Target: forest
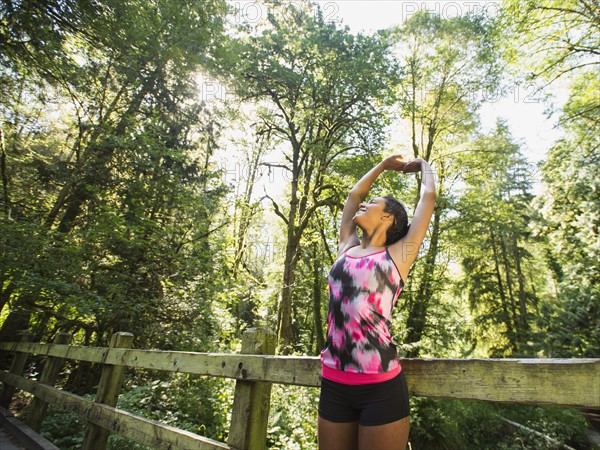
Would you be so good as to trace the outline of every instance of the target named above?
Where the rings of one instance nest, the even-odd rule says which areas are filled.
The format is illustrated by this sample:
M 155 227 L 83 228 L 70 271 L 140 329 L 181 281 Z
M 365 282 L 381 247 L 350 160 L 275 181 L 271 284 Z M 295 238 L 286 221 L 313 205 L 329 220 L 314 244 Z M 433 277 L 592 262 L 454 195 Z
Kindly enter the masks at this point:
M 135 348 L 238 353 L 243 331 L 258 327 L 276 332 L 279 354 L 317 356 L 324 346 L 328 302 L 327 275 L 336 256 L 340 217 L 349 189 L 374 165 L 392 153 L 427 160 L 436 172 L 436 205 L 429 231 L 394 311 L 393 334 L 402 358 L 600 358 L 600 3 L 596 0 L 504 0 L 492 9 L 465 8 L 457 15 L 416 8 L 394 26 L 374 32 L 355 32 L 327 13 L 334 2 L 285 1 L 235 2 L 220 0 L 4 0 L 0 5 L 0 173 L 0 341 L 15 341 L 27 329 L 37 341 L 50 342 L 58 332 L 70 332 L 76 345 L 107 346 L 114 331 L 132 332 Z M 523 430 L 507 428 L 502 416 L 575 448 L 593 448 L 586 435 L 591 426 L 582 412 L 572 409 L 411 398 L 411 449 L 545 449 L 556 448 Z M 233 388 L 232 380 L 137 371 L 128 372 L 118 408 L 219 440 L 226 440 Z M 274 384 L 267 446 L 274 449 L 316 449 L 317 389 Z M 482 108 L 500 99 L 541 102 L 559 135 L 540 161 L 532 161 L 522 140 L 515 138 L 507 121 L 500 117 L 491 130 L 482 128 Z M 42 433 L 64 450 L 80 448 L 85 424 L 76 416 L 52 408 Z M 371 195 L 395 195 L 413 212 L 419 195 L 419 176 L 384 172 Z M 69 369 L 60 381 L 65 390 L 91 396 L 101 374 L 95 366 L 83 364 Z M 146 448 L 111 435 L 110 449 Z M 562 102 L 554 95 L 560 90 L 568 93 Z

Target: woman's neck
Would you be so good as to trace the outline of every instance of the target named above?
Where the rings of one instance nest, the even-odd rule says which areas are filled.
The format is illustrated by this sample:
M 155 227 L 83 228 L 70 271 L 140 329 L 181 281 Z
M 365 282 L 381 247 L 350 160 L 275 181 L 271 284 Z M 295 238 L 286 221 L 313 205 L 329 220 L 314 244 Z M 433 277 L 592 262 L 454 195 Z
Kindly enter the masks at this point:
M 370 234 L 366 231 L 362 230 L 363 232 L 360 245 L 362 248 L 375 247 L 385 247 L 386 239 L 386 233 L 378 230 L 375 231 Z

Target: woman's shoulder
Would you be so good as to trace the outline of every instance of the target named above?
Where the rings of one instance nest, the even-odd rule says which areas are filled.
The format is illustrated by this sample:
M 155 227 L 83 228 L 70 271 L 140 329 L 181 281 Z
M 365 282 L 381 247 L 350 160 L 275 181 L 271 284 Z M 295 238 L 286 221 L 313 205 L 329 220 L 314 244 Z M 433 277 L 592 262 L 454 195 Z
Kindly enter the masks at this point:
M 341 243 L 339 247 L 338 248 L 338 252 L 336 258 L 339 258 L 344 255 L 351 249 L 355 247 L 358 247 L 359 245 L 358 243 L 350 242 L 348 243 Z

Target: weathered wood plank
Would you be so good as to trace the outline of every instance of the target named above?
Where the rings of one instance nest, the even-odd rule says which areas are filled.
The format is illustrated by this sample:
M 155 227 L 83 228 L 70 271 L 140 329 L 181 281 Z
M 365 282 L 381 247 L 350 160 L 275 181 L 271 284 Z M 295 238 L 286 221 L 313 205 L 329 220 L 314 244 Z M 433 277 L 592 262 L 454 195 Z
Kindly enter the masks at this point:
M 112 407 L 116 406 L 121 389 L 125 371 L 124 366 L 120 365 L 104 364 L 96 394 L 95 401 L 98 404 L 104 404 Z M 104 450 L 107 444 L 109 435 L 109 430 L 93 423 L 88 423 L 86 430 L 82 447 L 83 450 Z M 133 334 L 126 332 L 117 332 L 112 335 L 110 343 L 110 348 L 130 348 L 133 342 Z
M 600 359 L 401 359 L 412 395 L 442 398 L 471 399 L 500 402 L 543 404 L 593 408 L 600 408 Z M 122 364 L 133 367 L 260 381 L 307 386 L 319 386 L 320 362 L 318 357 L 240 355 L 203 353 L 73 347 L 20 343 L 0 343 L 0 349 L 23 351 L 97 362 L 102 361 L 113 364 Z
M 134 368 L 139 368 L 241 379 L 252 381 L 268 381 L 278 383 L 311 386 L 319 386 L 320 363 L 317 357 L 294 357 L 188 352 L 81 347 L 46 344 L 0 343 L 0 350 L 27 352 L 41 355 L 54 356 L 90 362 L 123 365 Z
M 242 380 L 237 380 L 236 385 L 228 439 L 228 445 L 245 450 L 263 450 L 266 446 L 268 418 L 270 407 L 271 383 Z M 268 354 L 274 354 L 276 345 L 276 335 L 270 331 L 259 329 L 249 329 L 243 334 L 241 353 Z
M 27 408 L 26 421 L 27 425 L 37 432 L 39 432 L 47 411 L 48 404 L 40 399 L 35 397 Z M 45 365 L 39 380 L 42 383 L 52 386 L 54 386 L 65 363 L 65 358 L 47 357 Z M 71 339 L 71 334 L 62 332 L 56 335 L 54 343 L 61 345 L 68 345 Z
M 23 372 L 30 352 L 23 351 L 21 352 L 17 351 L 14 355 L 11 363 L 10 370 L 11 373 L 21 375 Z M 0 393 L 0 406 L 9 409 L 12 398 L 15 392 L 15 387 L 10 385 L 4 385 Z M 27 343 L 33 339 L 33 335 L 30 333 L 24 333 L 22 337 L 22 342 L 16 344 Z
M 499 402 L 541 404 L 599 408 L 600 404 L 600 359 L 410 359 L 401 360 L 412 395 L 443 398 L 472 399 Z
M 92 362 L 97 363 L 103 363 L 106 352 L 110 349 L 101 347 L 86 347 L 67 345 L 46 344 L 34 343 L 5 342 L 0 344 L 0 350 L 23 352 L 40 355 L 49 356 L 60 357 L 68 359 Z
M 29 392 L 47 402 L 52 403 L 66 410 L 79 414 L 87 419 L 87 420 L 137 442 L 151 447 L 163 449 L 169 448 L 174 449 L 199 450 L 232 449 L 229 445 L 182 430 L 149 420 L 109 406 L 95 403 L 73 394 L 0 370 L 0 381 Z

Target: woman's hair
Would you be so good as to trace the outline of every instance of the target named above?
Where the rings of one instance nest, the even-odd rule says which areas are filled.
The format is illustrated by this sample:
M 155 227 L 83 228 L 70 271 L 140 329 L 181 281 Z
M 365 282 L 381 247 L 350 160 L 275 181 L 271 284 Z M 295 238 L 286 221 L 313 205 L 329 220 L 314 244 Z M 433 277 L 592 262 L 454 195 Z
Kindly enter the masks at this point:
M 393 215 L 394 219 L 387 231 L 386 236 L 386 247 L 396 242 L 407 234 L 409 229 L 407 210 L 401 202 L 390 196 L 386 196 L 384 199 L 386 204 L 384 210 L 384 211 Z

